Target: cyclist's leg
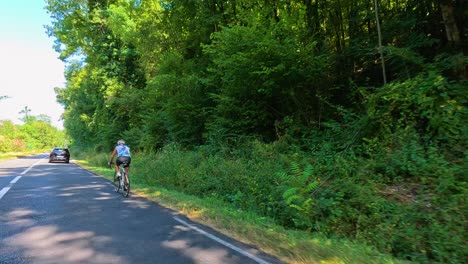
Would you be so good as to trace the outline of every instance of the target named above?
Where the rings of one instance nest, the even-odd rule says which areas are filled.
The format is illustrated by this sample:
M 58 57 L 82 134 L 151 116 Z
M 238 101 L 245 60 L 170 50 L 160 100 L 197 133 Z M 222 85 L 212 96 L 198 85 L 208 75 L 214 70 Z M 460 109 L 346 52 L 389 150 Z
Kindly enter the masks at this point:
M 125 163 L 124 168 L 126 176 L 125 183 L 128 184 L 129 184 L 129 170 L 131 162 L 131 158 L 129 157 L 125 157 L 126 159 L 125 158 Z
M 120 174 L 124 173 L 120 171 L 122 169 L 118 166 L 122 166 L 123 165 L 125 172 L 126 174 L 127 172 L 126 166 L 127 167 L 129 163 L 129 159 L 130 159 L 129 157 L 121 156 L 119 157 L 118 157 L 116 161 L 117 171 L 119 171 Z
M 119 156 L 116 160 L 115 165 L 114 163 L 115 171 L 116 175 L 119 176 L 120 174 L 120 170 L 119 165 L 122 163 L 120 159 L 119 160 Z

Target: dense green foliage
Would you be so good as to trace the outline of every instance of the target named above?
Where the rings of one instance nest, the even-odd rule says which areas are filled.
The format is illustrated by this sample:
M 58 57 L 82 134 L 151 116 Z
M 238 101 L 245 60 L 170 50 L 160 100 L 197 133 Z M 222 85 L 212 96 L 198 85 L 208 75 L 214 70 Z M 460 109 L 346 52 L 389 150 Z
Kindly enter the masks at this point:
M 242 209 L 268 216 L 287 227 L 364 241 L 387 253 L 419 262 L 466 263 L 466 181 L 464 175 L 467 141 L 467 74 L 466 69 L 467 5 L 464 1 L 358 0 L 182 0 L 160 1 L 116 0 L 47 0 L 47 8 L 53 20 L 47 31 L 56 39 L 56 49 L 67 64 L 66 87 L 57 89 L 57 98 L 65 107 L 65 127 L 76 146 L 107 152 L 118 138 L 125 138 L 134 149 L 148 154 L 148 168 L 153 173 L 144 181 L 200 196 L 213 196 L 230 202 Z M 387 82 L 384 86 L 374 3 L 378 4 Z
M 36 117 L 32 116 L 25 120 L 25 124 L 19 125 L 7 120 L 0 120 L 0 153 L 29 151 L 33 150 L 48 150 L 56 146 L 64 146 L 66 143 L 66 139 L 65 132 L 51 125 L 50 119 L 44 116 Z

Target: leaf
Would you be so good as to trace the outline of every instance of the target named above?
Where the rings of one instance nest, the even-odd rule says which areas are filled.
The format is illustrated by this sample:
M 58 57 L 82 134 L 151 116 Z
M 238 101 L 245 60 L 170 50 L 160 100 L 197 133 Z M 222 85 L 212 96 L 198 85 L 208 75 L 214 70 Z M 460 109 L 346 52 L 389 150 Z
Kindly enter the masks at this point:
M 294 188 L 291 188 L 285 191 L 282 196 L 283 196 L 284 199 L 289 199 L 289 197 L 290 197 L 296 194 L 296 193 L 298 189 L 297 187 L 292 187 Z

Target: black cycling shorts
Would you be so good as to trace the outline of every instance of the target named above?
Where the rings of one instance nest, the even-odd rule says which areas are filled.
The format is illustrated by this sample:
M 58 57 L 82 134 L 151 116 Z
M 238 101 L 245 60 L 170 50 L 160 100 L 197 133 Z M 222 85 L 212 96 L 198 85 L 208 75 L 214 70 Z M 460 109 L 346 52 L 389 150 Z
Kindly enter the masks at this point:
M 121 156 L 117 158 L 116 162 L 117 166 L 121 166 L 119 165 L 124 164 L 124 167 L 129 167 L 131 162 L 131 157 L 123 156 Z

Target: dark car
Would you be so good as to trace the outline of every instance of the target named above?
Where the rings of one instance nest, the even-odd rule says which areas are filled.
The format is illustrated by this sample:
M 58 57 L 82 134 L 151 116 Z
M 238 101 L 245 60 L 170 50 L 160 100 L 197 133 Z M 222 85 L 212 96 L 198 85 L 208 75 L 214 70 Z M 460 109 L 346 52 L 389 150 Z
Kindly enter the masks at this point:
M 51 163 L 57 161 L 61 161 L 67 163 L 69 163 L 70 157 L 70 153 L 68 149 L 67 148 L 63 148 L 55 147 L 50 153 L 49 159 L 49 163 Z

